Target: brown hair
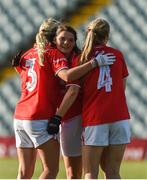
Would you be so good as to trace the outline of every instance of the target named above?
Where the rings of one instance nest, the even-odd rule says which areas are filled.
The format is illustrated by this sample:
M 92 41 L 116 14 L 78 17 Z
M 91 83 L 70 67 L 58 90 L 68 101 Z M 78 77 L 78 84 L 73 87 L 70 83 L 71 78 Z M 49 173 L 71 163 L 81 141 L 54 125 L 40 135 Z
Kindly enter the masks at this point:
M 39 31 L 37 35 L 36 36 L 36 43 L 38 47 L 38 51 L 39 63 L 42 67 L 43 66 L 44 58 L 44 54 L 46 45 L 50 42 L 53 43 L 53 40 L 55 36 L 57 27 L 58 27 L 59 23 L 59 22 L 54 19 L 50 18 L 48 19 L 46 19 L 41 25 L 39 29 Z
M 63 31 L 67 31 L 73 34 L 75 41 L 76 42 L 77 40 L 77 34 L 76 30 L 72 27 L 64 23 L 63 23 L 59 25 L 56 32 L 56 36 L 57 36 Z M 74 52 L 78 54 L 82 53 L 80 52 L 82 51 L 78 48 L 77 44 L 75 42 L 75 47 L 73 49 Z
M 79 64 L 82 64 L 88 61 L 88 59 L 92 51 L 94 46 L 97 45 L 104 44 L 107 37 L 108 39 L 109 35 L 110 29 L 109 23 L 105 20 L 101 18 L 98 18 L 94 20 L 89 24 L 86 37 L 83 47 L 81 56 Z

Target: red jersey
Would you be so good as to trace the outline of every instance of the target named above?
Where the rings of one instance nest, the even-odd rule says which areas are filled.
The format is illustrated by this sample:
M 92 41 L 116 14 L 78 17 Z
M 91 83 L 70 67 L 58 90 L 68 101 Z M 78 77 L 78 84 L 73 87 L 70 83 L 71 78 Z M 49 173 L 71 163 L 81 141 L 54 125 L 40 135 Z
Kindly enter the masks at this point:
M 124 86 L 124 78 L 128 76 L 128 72 L 126 64 L 123 56 L 121 52 L 113 48 L 106 46 L 100 46 L 95 48 L 92 54 L 92 57 L 96 56 L 97 53 L 103 51 L 106 53 L 112 53 L 116 56 L 116 60 L 113 65 L 109 66 L 104 66 L 95 69 L 86 75 L 84 79 L 83 90 L 83 99 L 82 114 L 83 126 L 89 126 L 114 122 L 126 119 L 130 119 L 130 117 L 126 101 Z
M 58 51 L 57 49 L 53 48 L 47 48 L 44 55 L 45 55 L 45 59 L 44 66 L 40 66 L 38 62 L 38 53 L 37 46 L 34 46 L 33 48 L 28 51 L 22 56 L 21 61 L 21 66 L 17 67 L 17 69 L 20 75 L 21 81 L 21 87 L 22 93 L 19 101 L 16 106 L 14 117 L 14 118 L 19 119 L 33 120 L 42 119 L 47 119 L 55 114 L 59 102 L 59 98 L 58 95 L 60 90 L 59 83 L 59 79 L 55 76 L 56 72 L 57 74 L 61 69 L 68 68 L 67 63 L 67 61 L 63 54 Z
M 81 115 L 82 111 L 82 94 L 80 90 L 78 96 L 72 105 L 62 119 L 62 121 L 67 121 L 76 116 Z M 64 81 L 60 82 L 61 84 L 60 92 L 61 94 L 61 98 L 62 100 L 64 96 L 67 90 L 67 89 L 70 85 L 74 85 L 79 86 L 80 89 L 81 84 L 80 86 L 80 81 L 78 80 L 76 81 L 70 82 L 67 84 L 66 85 Z M 78 58 L 79 60 L 79 55 L 73 54 L 71 61 L 70 63 L 69 61 L 69 67 L 71 68 L 77 66 Z

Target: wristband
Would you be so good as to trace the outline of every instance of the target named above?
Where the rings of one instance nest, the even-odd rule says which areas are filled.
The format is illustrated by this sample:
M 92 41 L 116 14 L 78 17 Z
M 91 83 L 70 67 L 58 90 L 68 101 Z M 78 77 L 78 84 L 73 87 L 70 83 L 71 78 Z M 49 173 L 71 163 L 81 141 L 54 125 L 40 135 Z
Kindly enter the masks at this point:
M 96 59 L 92 59 L 91 62 L 92 68 L 96 68 L 98 65 L 97 60 Z
M 60 120 L 62 119 L 62 117 L 58 115 L 55 115 L 54 117 Z

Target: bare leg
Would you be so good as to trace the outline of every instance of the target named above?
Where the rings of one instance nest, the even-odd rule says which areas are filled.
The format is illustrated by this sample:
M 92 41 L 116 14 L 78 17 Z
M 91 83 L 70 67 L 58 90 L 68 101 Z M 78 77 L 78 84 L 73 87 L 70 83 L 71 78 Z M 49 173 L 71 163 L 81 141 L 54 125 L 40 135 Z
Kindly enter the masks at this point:
M 37 148 L 40 158 L 42 163 L 43 171 L 39 178 L 40 179 L 55 179 L 57 175 L 59 168 L 59 153 L 60 149 L 59 148 L 59 144 L 57 140 L 51 139 L 45 143 Z
M 17 179 L 28 179 L 32 178 L 34 171 L 36 159 L 36 149 L 32 148 L 17 148 L 17 152 L 19 164 L 19 167 Z
M 125 145 L 109 145 L 109 146 L 105 148 L 102 156 L 101 163 L 101 167 L 105 174 L 107 180 L 108 179 L 119 179 L 121 178 L 119 172 L 120 172 L 120 168 L 124 153 L 125 149 Z
M 106 165 L 104 164 L 108 163 L 104 160 L 106 160 L 105 155 L 106 157 L 105 152 L 105 147 L 101 156 L 100 162 L 100 166 L 104 174 L 104 178 L 106 179 L 105 172 L 107 171 L 105 169 Z
M 65 166 L 67 179 L 81 179 L 82 173 L 82 157 L 80 156 L 73 157 L 63 156 L 63 158 Z
M 85 145 L 84 147 L 83 145 L 83 162 L 82 160 L 83 164 L 84 174 L 85 179 L 96 179 L 98 178 L 99 168 L 99 164 L 101 156 L 103 149 L 103 147 L 93 146 L 89 146 Z

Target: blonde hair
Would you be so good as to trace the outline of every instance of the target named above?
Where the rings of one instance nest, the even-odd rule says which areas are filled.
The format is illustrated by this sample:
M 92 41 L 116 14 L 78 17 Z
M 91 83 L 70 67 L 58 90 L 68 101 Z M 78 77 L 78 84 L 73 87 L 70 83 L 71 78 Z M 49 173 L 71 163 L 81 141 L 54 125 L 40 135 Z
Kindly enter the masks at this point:
M 80 62 L 78 63 L 82 64 L 87 62 L 90 55 L 92 51 L 94 46 L 99 44 L 103 44 L 105 42 L 106 38 L 108 38 L 110 30 L 110 27 L 107 21 L 101 18 L 98 18 L 94 20 L 88 25 L 88 28 L 86 38 L 82 49 L 82 53 L 81 55 Z
M 39 29 L 39 31 L 37 35 L 36 36 L 36 42 L 38 49 L 38 60 L 40 65 L 43 66 L 44 58 L 44 56 L 45 48 L 49 41 L 51 41 L 49 42 L 53 41 L 53 36 L 55 36 L 56 30 L 57 26 L 58 28 L 59 22 L 54 19 L 50 18 L 48 19 L 46 19 L 41 25 Z

